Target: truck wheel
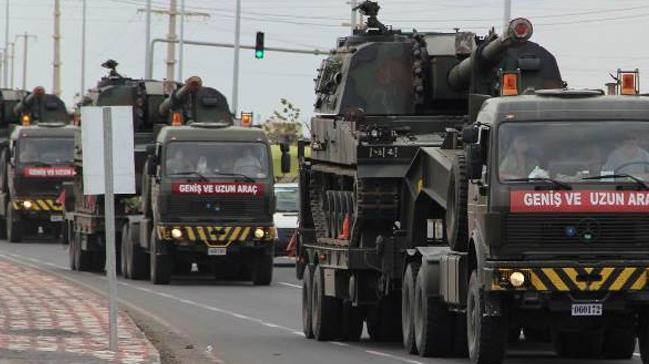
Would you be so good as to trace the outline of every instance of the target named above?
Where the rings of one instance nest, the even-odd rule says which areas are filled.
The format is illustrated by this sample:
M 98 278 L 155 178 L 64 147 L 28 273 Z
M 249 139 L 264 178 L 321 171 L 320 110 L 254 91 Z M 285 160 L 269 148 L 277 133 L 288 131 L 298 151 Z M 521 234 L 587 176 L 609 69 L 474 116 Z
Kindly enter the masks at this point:
M 467 332 L 469 355 L 472 363 L 481 364 L 498 364 L 503 362 L 505 353 L 508 334 L 508 329 L 504 316 L 498 317 L 486 316 L 484 310 L 483 293 L 480 288 L 476 271 L 473 271 L 470 278 L 467 299 Z
M 642 362 L 644 364 L 649 364 L 649 310 L 645 309 L 639 314 L 638 325 L 638 345 Z
M 619 329 L 612 329 L 605 332 L 603 345 L 602 346 L 602 353 L 604 358 L 609 359 L 630 359 L 632 356 L 635 348 L 636 338 L 631 327 L 627 330 Z
M 127 245 L 129 241 L 129 237 L 130 231 L 129 233 L 128 223 L 124 223 L 122 228 L 121 249 L 120 261 L 119 263 L 121 267 L 121 271 L 124 278 L 131 279 L 131 274 L 129 268 L 127 264 L 128 254 L 128 250 Z
M 6 219 L 0 219 L 0 239 L 7 239 L 7 223 Z
M 402 341 L 401 307 L 401 296 L 393 294 L 382 298 L 378 304 L 368 309 L 366 320 L 368 332 L 371 339 L 375 341 L 392 342 L 398 342 Z
M 126 243 L 126 265 L 130 278 L 134 280 L 141 280 L 149 278 L 150 268 L 149 254 L 143 251 L 135 239 L 139 239 L 139 232 L 135 231 L 135 233 L 129 226 L 128 233 L 128 237 Z
M 562 357 L 576 359 L 592 359 L 599 358 L 602 353 L 603 335 L 599 332 L 560 332 L 555 335 L 553 342 L 557 354 Z
M 69 264 L 70 270 L 75 271 L 79 270 L 78 269 L 77 250 L 77 243 L 76 238 L 75 240 L 73 235 L 73 238 L 68 246 L 69 258 Z
M 444 302 L 439 297 L 431 297 L 427 291 L 427 275 L 423 270 L 419 270 L 417 275 L 415 287 L 414 310 L 414 330 L 416 346 L 419 355 L 425 357 L 442 357 L 448 355 L 452 349 L 452 325 L 451 316 Z
M 333 297 L 325 296 L 324 287 L 324 271 L 319 265 L 315 267 L 313 280 L 311 306 L 312 304 L 312 327 L 314 338 L 319 341 L 325 341 L 334 339 L 338 336 L 339 328 L 339 303 L 337 299 Z
M 68 235 L 68 225 L 67 221 L 63 221 L 58 227 L 54 227 L 53 230 L 53 235 L 58 238 L 59 242 L 63 245 L 65 245 L 69 244 Z M 58 237 L 57 235 L 58 232 Z
M 273 249 L 265 249 L 264 251 L 258 252 L 254 258 L 254 265 L 252 271 L 252 280 L 254 285 L 259 286 L 263 285 L 264 286 L 270 285 L 272 281 L 273 269 Z
M 92 253 L 88 251 L 82 251 L 82 233 L 77 232 L 74 239 L 76 247 L 75 248 L 75 258 L 78 271 L 91 271 L 92 263 Z
M 466 174 L 465 156 L 459 154 L 453 161 L 450 173 L 450 177 L 448 193 L 448 198 L 445 222 L 447 239 L 452 250 L 463 252 L 467 251 L 468 235 L 468 216 L 467 207 L 468 185 Z
M 171 274 L 173 267 L 173 260 L 171 256 L 167 254 L 157 254 L 157 246 L 159 242 L 152 231 L 151 237 L 150 250 L 150 279 L 153 284 L 160 285 L 166 285 L 170 283 L 171 279 Z
M 312 323 L 312 299 L 313 293 L 312 289 L 313 279 L 313 267 L 311 264 L 307 264 L 305 268 L 302 280 L 302 315 L 303 333 L 307 339 L 311 339 L 315 336 L 313 334 Z
M 341 329 L 340 327 L 341 334 L 341 338 L 343 341 L 356 342 L 360 340 L 363 331 L 364 317 L 362 308 L 358 306 L 353 306 L 352 302 L 348 301 L 340 302 L 341 308 Z
M 414 322 L 415 324 L 414 313 L 415 287 L 416 278 L 419 268 L 419 264 L 416 262 L 412 262 L 407 265 L 403 278 L 402 297 L 402 304 L 401 308 L 402 316 L 402 329 L 403 343 L 404 347 L 409 354 L 417 354 L 417 348 L 415 339 L 415 335 Z
M 464 358 L 468 357 L 468 350 L 467 327 L 467 322 L 466 313 L 451 313 L 451 319 L 454 324 L 453 331 L 454 329 L 453 342 L 453 356 L 458 357 Z
M 22 241 L 22 225 L 20 221 L 16 221 L 14 217 L 15 212 L 10 203 L 9 203 L 7 208 L 6 223 L 6 234 L 9 241 L 14 243 Z

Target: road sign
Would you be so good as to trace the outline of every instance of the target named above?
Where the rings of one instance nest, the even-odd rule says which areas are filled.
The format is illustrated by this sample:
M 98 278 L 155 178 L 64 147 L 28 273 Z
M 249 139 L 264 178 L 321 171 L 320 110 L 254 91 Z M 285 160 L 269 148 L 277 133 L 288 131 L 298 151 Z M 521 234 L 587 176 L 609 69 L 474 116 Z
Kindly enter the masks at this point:
M 105 193 L 105 184 L 104 163 L 106 159 L 104 152 L 104 142 L 103 109 L 110 109 L 111 114 L 113 135 L 112 142 L 113 172 L 114 194 L 135 194 L 135 178 L 133 124 L 133 112 L 131 106 L 107 107 L 81 107 L 81 117 L 83 161 L 84 195 L 99 195 Z

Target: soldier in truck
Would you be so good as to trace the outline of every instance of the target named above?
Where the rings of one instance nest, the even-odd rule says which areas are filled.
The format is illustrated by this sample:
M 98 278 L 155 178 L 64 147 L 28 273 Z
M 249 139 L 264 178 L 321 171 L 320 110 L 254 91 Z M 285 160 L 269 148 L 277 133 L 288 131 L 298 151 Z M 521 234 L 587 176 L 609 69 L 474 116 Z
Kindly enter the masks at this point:
M 502 161 L 500 165 L 500 174 L 503 179 L 510 179 L 530 177 L 537 177 L 531 175 L 532 173 L 536 174 L 540 173 L 539 170 L 541 171 L 539 154 L 535 148 L 530 145 L 529 137 L 526 135 L 515 135 L 507 151 L 502 157 Z
M 649 153 L 639 146 L 640 140 L 639 135 L 635 134 L 627 134 L 616 149 L 611 153 L 603 167 L 604 171 L 631 173 L 645 173 L 649 172 Z

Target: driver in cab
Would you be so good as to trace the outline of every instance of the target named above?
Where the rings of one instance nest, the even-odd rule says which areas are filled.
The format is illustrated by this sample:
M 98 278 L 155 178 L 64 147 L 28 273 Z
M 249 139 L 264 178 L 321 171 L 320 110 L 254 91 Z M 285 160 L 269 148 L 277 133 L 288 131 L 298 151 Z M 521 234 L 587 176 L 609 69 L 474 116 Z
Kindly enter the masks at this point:
M 500 164 L 499 172 L 500 176 L 503 180 L 508 180 L 526 178 L 549 178 L 548 172 L 540 167 L 539 157 L 533 148 L 530 147 L 528 135 L 519 135 L 514 138 Z
M 649 153 L 644 149 L 640 147 L 640 137 L 636 134 L 628 134 L 613 151 L 609 156 L 606 162 L 602 167 L 602 171 L 613 174 L 623 173 L 630 174 L 649 174 Z

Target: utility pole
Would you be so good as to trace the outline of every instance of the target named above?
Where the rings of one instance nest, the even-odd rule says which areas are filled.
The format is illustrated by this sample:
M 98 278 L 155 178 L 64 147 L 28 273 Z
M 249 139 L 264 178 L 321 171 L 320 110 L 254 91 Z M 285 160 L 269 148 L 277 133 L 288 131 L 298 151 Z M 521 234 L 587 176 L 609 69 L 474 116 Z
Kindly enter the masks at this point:
M 236 0 L 236 14 L 235 29 L 234 52 L 233 79 L 232 94 L 232 111 L 235 116 L 237 114 L 238 106 L 238 100 L 239 66 L 240 44 L 240 36 L 241 14 L 241 0 Z
M 170 6 L 168 10 L 158 9 L 151 9 L 149 4 L 147 1 L 147 8 L 143 9 L 138 9 L 138 12 L 145 12 L 147 15 L 147 29 L 150 29 L 150 14 L 152 13 L 160 15 L 169 15 L 169 26 L 167 39 L 168 43 L 167 54 L 167 80 L 171 82 L 175 81 L 175 77 L 174 73 L 176 60 L 175 59 L 175 45 L 178 41 L 176 34 L 176 16 L 180 14 L 177 10 L 177 0 L 170 0 Z M 200 17 L 209 18 L 211 14 L 202 12 L 185 12 L 184 17 L 191 17 L 195 16 Z M 145 66 L 146 78 L 152 78 L 153 76 L 150 67 Z M 150 49 L 147 45 L 148 54 L 151 54 Z M 148 64 L 152 64 L 152 60 L 149 60 Z M 148 36 L 150 37 L 150 32 Z M 150 45 L 150 40 L 148 44 Z
M 511 14 L 512 4 L 511 0 L 504 0 L 504 19 L 503 36 L 506 36 L 506 33 L 509 26 L 509 23 L 511 19 Z
M 180 23 L 180 31 L 179 54 L 178 77 L 182 82 L 183 78 L 183 74 L 184 52 L 184 30 L 185 8 L 185 0 L 181 0 Z
M 23 33 L 25 34 L 18 35 L 17 34 L 16 39 L 21 38 L 23 38 L 24 42 L 23 57 L 22 82 L 22 90 L 26 90 L 27 71 L 27 67 L 28 45 L 28 41 L 30 37 L 36 39 L 37 39 L 37 37 L 26 32 Z
M 357 5 L 357 0 L 352 0 L 350 1 L 351 9 L 351 23 L 350 21 L 351 27 L 351 31 L 352 35 L 353 35 L 357 25 L 357 10 L 355 9 Z
M 14 74 L 15 54 L 15 42 L 10 42 L 11 51 L 10 56 L 10 87 L 12 90 L 15 86 L 14 82 L 14 78 L 15 72 Z
M 60 0 L 54 0 L 54 33 L 53 37 L 54 41 L 54 50 L 53 73 L 53 94 L 60 97 L 61 91 L 60 82 L 61 78 L 61 74 L 60 43 L 61 34 L 60 33 Z
M 10 11 L 10 7 L 9 0 L 5 0 L 6 4 L 5 11 L 5 39 L 4 43 L 5 47 L 5 58 L 3 64 L 4 64 L 3 77 L 4 83 L 4 87 L 8 87 L 8 60 L 6 56 L 6 53 L 9 46 L 9 21 L 10 17 L 9 13 Z
M 83 97 L 85 90 L 86 62 L 86 27 L 87 5 L 87 0 L 82 0 L 82 31 L 81 38 L 82 36 L 81 55 L 81 80 L 80 91 L 79 96 Z
M 2 76 L 6 73 L 3 73 L 4 71 L 3 67 L 5 63 L 6 57 L 7 48 L 4 48 L 4 50 L 0 50 L 0 87 L 3 83 L 3 81 L 6 85 L 6 81 Z
M 145 50 L 146 51 L 145 58 L 145 78 L 151 78 L 151 72 L 149 68 L 149 65 L 151 61 L 148 57 L 151 55 L 150 48 L 151 26 L 151 0 L 147 0 L 145 9 L 146 15 L 146 20 L 145 43 L 146 41 Z

